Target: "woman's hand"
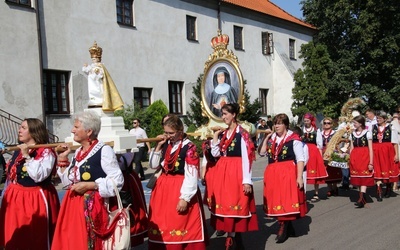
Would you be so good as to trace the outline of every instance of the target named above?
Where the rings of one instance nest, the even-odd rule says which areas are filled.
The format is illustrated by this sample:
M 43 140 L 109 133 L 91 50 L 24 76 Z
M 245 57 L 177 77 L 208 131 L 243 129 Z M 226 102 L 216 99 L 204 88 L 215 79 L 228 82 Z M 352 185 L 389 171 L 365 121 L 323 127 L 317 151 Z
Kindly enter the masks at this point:
M 298 188 L 301 189 L 304 187 L 304 184 L 302 176 L 297 177 L 297 180 L 296 180 Z
M 29 158 L 29 152 L 28 145 L 24 143 L 17 146 L 21 151 L 21 155 L 22 154 L 24 158 Z
M 70 145 L 66 143 L 65 144 L 61 144 L 56 147 L 55 150 L 57 152 L 59 159 L 59 160 L 63 160 L 68 159 L 68 156 L 71 151 Z
M 73 184 L 71 187 L 71 191 L 73 191 L 81 195 L 82 195 L 88 191 L 89 190 L 94 190 L 95 188 L 94 189 L 95 184 L 92 184 L 95 182 L 80 182 Z
M 250 184 L 243 184 L 243 191 L 245 195 L 248 195 L 252 193 L 252 188 Z
M 162 140 L 158 142 L 156 147 L 155 151 L 157 151 L 157 152 L 161 150 L 162 147 L 168 139 L 168 136 L 167 136 L 163 134 L 161 135 L 157 135 L 159 136 L 155 137 Z
M 188 202 L 182 199 L 180 199 L 177 205 L 176 209 L 178 213 L 180 213 L 185 212 L 187 208 Z
M 394 162 L 397 163 L 399 162 L 399 158 L 396 154 L 394 157 Z

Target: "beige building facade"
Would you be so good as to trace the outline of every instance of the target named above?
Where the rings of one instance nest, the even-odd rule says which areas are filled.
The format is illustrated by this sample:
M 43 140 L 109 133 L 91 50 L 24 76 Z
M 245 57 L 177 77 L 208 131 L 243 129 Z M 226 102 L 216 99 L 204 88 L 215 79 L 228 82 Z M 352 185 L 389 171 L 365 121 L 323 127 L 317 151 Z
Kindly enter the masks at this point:
M 200 74 L 204 72 L 204 64 L 213 50 L 210 45 L 211 38 L 216 35 L 219 27 L 230 39 L 229 49 L 237 56 L 246 86 L 252 99 L 258 98 L 262 101 L 264 114 L 290 113 L 292 89 L 294 85 L 293 75 L 301 66 L 302 61 L 299 57 L 300 46 L 310 41 L 315 30 L 313 27 L 296 19 L 268 1 L 252 0 L 260 3 L 260 9 L 247 5 L 251 1 L 230 1 L 206 0 L 202 1 L 186 0 L 84 0 L 56 1 L 33 0 L 6 0 L 0 3 L 1 36 L 0 41 L 0 109 L 21 118 L 34 117 L 44 120 L 52 133 L 58 135 L 61 140 L 70 135 L 71 115 L 86 108 L 88 101 L 87 76 L 82 70 L 83 63 L 91 63 L 89 49 L 95 41 L 103 50 L 102 61 L 110 73 L 125 104 L 131 104 L 134 99 L 145 107 L 160 99 L 167 105 L 172 113 L 183 115 L 187 113 L 192 92 L 192 88 Z M 267 2 L 268 6 L 263 6 L 261 2 Z

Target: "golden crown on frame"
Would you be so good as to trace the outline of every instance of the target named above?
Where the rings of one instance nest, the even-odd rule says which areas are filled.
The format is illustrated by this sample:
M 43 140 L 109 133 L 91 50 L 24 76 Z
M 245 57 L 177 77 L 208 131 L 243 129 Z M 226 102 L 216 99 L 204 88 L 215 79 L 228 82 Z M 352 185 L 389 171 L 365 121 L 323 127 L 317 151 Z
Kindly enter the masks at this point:
M 229 36 L 225 34 L 220 34 L 222 33 L 221 30 L 218 30 L 218 35 L 212 38 L 211 40 L 211 44 L 212 48 L 217 49 L 226 49 L 229 43 Z

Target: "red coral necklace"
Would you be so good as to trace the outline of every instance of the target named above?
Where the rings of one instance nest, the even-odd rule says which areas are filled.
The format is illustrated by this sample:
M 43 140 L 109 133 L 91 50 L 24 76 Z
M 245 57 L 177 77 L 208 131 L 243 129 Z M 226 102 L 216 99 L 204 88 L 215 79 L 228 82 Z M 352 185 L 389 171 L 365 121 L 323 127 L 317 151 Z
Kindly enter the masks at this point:
M 323 136 L 325 141 L 325 145 L 329 144 L 328 143 L 328 140 L 331 134 L 332 129 L 328 129 L 330 130 L 323 130 L 322 133 Z M 324 132 L 327 131 L 328 131 L 328 133 Z
M 285 132 L 285 133 L 282 138 L 282 139 L 278 145 L 276 145 L 276 141 L 278 136 L 276 133 L 276 135 L 273 142 L 271 150 L 272 152 L 272 154 L 274 157 L 275 162 L 278 158 L 278 156 L 282 150 L 283 147 L 286 142 L 287 137 L 286 139 L 287 132 Z
M 83 146 L 81 149 L 77 154 L 75 158 L 77 162 L 79 162 L 83 160 L 83 159 L 87 157 L 87 156 L 91 151 L 93 148 L 98 142 L 97 138 L 96 140 L 93 140 L 92 143 L 88 149 L 84 152 L 83 151 Z
M 168 173 L 168 171 L 172 171 L 174 168 L 180 152 L 182 147 L 183 142 L 181 140 L 178 146 L 178 149 L 174 152 L 172 156 L 171 157 L 172 145 L 171 143 L 168 144 L 167 149 L 165 155 L 164 164 L 164 168 Z
M 219 145 L 220 149 L 221 152 L 225 154 L 227 149 L 232 142 L 235 136 L 234 137 L 237 127 L 237 125 L 236 125 L 229 139 L 227 139 L 228 130 L 227 130 L 224 132 Z

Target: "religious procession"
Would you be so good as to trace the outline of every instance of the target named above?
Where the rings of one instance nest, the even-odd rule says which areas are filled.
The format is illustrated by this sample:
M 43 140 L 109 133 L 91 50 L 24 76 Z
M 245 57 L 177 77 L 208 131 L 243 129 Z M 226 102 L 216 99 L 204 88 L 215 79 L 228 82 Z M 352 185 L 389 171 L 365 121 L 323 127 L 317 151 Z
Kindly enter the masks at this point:
M 357 95 L 335 82 L 348 69 L 323 60 L 314 63 L 332 69 L 330 82 L 325 78 L 326 72 L 321 69 L 316 89 L 300 88 L 310 72 L 320 70 L 309 66 L 309 59 L 325 59 L 324 49 L 315 45 L 315 54 L 308 54 L 320 28 L 291 15 L 271 1 L 194 1 L 178 0 L 149 2 L 117 0 L 113 6 L 83 2 L 79 6 L 69 1 L 52 4 L 42 1 L 22 1 L 6 0 L 0 7 L 0 13 L 26 21 L 24 27 L 7 24 L 7 33 L 17 36 L 0 45 L 6 57 L 2 65 L 0 101 L 0 160 L 2 176 L 0 187 L 0 249 L 13 250 L 126 250 L 130 249 L 179 250 L 309 249 L 384 249 L 397 244 L 396 227 L 386 221 L 389 226 L 379 220 L 385 213 L 397 224 L 393 211 L 383 210 L 398 196 L 399 184 L 400 107 L 397 100 L 377 98 L 397 89 L 382 85 L 385 89 L 363 88 L 361 79 L 356 80 Z M 348 215 L 362 233 L 354 232 L 354 240 L 343 243 L 336 234 L 350 235 L 349 231 L 328 223 Z M 317 109 L 311 105 L 318 95 L 325 97 L 328 93 L 344 97 Z M 151 119 L 142 119 L 142 114 L 158 101 L 163 104 L 162 112 L 151 112 Z M 7 63 L 22 51 L 27 59 L 16 67 Z M 170 26 L 161 25 L 150 13 L 163 13 Z M 379 229 L 368 234 L 362 227 L 373 221 Z M 186 37 L 180 42 L 181 16 L 185 19 Z M 384 71 L 388 64 L 382 61 L 383 68 L 356 71 L 360 78 L 367 71 Z M 305 14 L 309 14 L 316 1 L 305 1 Z M 82 51 L 90 55 L 91 62 L 80 64 Z M 242 118 L 255 107 L 257 116 Z M 381 99 L 385 101 L 381 109 L 373 109 Z M 192 82 L 199 68 L 201 72 L 196 84 Z M 232 37 L 235 53 L 227 47 Z M 386 235 L 376 240 L 372 236 L 379 233 Z M 133 106 L 123 101 L 133 97 Z M 250 93 L 259 97 L 251 103 Z M 108 55 L 99 45 L 106 44 Z M 145 24 L 142 13 L 149 13 Z M 327 91 L 328 82 L 336 86 Z M 311 229 L 312 223 L 319 226 L 318 230 Z M 197 59 L 204 54 L 205 62 Z M 379 52 L 370 56 L 375 60 Z M 334 118 L 326 114 L 340 114 Z M 110 62 L 106 67 L 103 57 Z M 209 42 L 213 51 L 209 54 Z

